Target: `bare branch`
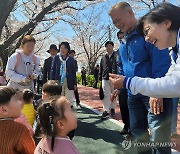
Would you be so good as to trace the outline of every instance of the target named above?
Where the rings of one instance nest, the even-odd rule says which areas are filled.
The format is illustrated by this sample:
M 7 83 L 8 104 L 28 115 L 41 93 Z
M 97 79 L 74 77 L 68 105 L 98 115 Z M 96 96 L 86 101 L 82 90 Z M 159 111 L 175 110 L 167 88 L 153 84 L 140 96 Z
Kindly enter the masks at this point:
M 148 6 L 149 9 L 151 9 L 151 5 L 146 2 L 147 1 L 141 0 L 141 2 Z M 154 0 L 152 0 L 152 1 L 153 1 Z
M 0 5 L 0 36 L 1 38 L 2 30 L 8 17 L 10 13 L 13 9 L 15 5 L 15 2 L 16 4 L 17 0 L 0 0 L 0 4 L 4 4 L 2 5 Z

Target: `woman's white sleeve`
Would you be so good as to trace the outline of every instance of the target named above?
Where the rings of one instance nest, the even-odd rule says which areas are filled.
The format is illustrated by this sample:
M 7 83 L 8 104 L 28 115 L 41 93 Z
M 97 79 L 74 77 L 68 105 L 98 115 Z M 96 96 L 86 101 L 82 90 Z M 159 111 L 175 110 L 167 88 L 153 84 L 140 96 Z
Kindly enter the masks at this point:
M 171 65 L 168 71 L 165 76 L 166 77 L 156 78 L 157 79 L 147 78 L 133 77 L 131 80 L 131 82 L 129 88 L 131 90 L 132 94 L 137 94 L 139 93 L 143 95 L 160 98 L 168 98 L 179 97 L 180 95 L 180 58 L 178 58 L 176 62 L 177 62 L 176 64 L 174 63 Z

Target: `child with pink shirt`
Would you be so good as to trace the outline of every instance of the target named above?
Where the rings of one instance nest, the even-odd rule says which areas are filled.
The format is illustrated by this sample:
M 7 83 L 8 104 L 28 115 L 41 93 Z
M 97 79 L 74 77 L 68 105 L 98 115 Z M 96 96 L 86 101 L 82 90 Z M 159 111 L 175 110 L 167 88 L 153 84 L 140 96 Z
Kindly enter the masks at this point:
M 14 121 L 24 124 L 28 129 L 30 133 L 30 134 L 33 138 L 34 133 L 32 128 L 30 124 L 28 123 L 26 118 L 24 114 L 22 112 L 21 115 L 19 118 L 15 118 Z
M 42 129 L 44 136 L 39 143 L 36 148 L 34 154 L 40 154 L 44 153 L 51 154 L 80 154 L 80 153 L 69 138 L 67 136 L 68 133 L 73 130 L 77 128 L 77 120 L 76 116 L 71 107 L 71 105 L 68 100 L 64 97 L 58 96 L 56 96 L 51 98 L 51 99 L 44 103 L 38 108 L 38 112 Z

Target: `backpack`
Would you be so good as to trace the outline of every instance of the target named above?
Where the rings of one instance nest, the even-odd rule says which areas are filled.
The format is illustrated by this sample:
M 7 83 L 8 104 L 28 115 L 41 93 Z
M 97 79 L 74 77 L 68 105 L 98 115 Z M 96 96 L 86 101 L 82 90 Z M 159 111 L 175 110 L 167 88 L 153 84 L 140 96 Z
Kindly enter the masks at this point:
M 15 67 L 19 66 L 21 57 L 21 54 L 19 53 L 18 52 L 16 57 L 17 59 Z M 36 64 L 36 57 L 33 53 L 33 55 L 32 59 L 34 64 Z

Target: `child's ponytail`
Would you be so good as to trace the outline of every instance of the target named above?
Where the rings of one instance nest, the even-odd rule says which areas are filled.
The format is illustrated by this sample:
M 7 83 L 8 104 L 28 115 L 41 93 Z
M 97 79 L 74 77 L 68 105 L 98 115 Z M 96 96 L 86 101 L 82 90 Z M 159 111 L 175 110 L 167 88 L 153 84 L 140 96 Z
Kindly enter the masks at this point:
M 44 105 L 43 103 L 43 108 L 44 106 L 46 113 L 47 111 L 48 118 L 49 122 L 48 120 L 49 126 L 46 128 L 49 129 L 49 133 L 51 134 L 51 148 L 52 152 L 54 148 L 55 132 L 55 129 L 53 119 L 54 121 L 53 112 L 53 107 L 49 104 L 51 103 L 45 103 Z
M 64 114 L 65 110 L 65 104 L 69 103 L 65 97 L 55 96 L 53 97 L 51 97 L 51 99 L 43 104 L 38 108 L 38 113 L 40 121 L 42 128 L 43 134 L 44 134 L 51 137 L 51 148 L 52 152 L 54 148 L 55 137 L 57 134 L 58 133 L 56 124 L 58 119 L 66 119 Z
M 28 89 L 24 89 L 23 92 L 23 100 L 27 103 L 28 103 L 32 100 L 30 99 L 33 99 L 34 95 L 32 91 Z

